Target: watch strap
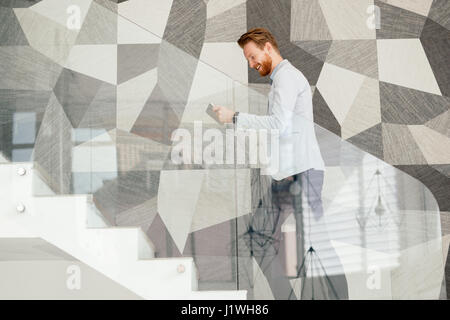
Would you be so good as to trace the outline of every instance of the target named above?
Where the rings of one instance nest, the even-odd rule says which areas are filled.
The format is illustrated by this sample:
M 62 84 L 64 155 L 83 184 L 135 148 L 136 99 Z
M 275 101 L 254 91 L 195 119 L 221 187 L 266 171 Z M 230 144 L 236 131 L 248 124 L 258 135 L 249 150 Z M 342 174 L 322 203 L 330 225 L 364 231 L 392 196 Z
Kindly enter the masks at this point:
M 239 112 L 235 112 L 232 119 L 233 124 L 236 124 L 237 120 L 237 115 L 238 117 Z

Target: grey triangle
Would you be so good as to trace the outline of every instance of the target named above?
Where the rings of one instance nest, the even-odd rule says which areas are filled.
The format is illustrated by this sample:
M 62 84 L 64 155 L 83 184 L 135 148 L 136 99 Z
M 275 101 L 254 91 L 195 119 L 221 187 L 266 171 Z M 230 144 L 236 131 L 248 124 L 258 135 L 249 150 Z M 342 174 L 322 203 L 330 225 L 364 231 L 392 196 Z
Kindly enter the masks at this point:
M 159 184 L 160 171 L 131 171 L 123 172 L 118 176 L 106 182 L 95 192 L 94 197 L 96 200 L 96 204 L 100 207 L 102 212 L 108 219 L 116 222 L 118 215 L 136 207 L 140 205 L 145 205 L 145 202 L 157 196 Z M 148 212 L 145 217 L 134 216 L 135 222 L 140 223 L 145 222 L 140 219 L 151 220 L 150 225 L 157 214 Z M 145 210 L 145 207 L 138 211 Z M 147 210 L 152 208 L 147 206 Z M 128 221 L 121 221 L 122 223 Z
M 429 18 L 438 23 L 447 29 L 450 30 L 450 8 L 448 0 L 434 0 L 430 9 L 428 16 Z
M 361 74 L 377 79 L 378 77 L 378 64 L 376 39 L 372 40 L 345 40 L 333 41 L 329 50 L 326 62 L 330 63 Z
M 448 59 L 450 55 L 450 31 L 439 24 L 428 18 L 421 33 L 420 40 L 426 55 L 429 63 L 443 96 L 450 97 L 450 73 L 448 72 L 448 68 L 443 68 L 442 66 L 448 65 Z
M 13 46 L 28 45 L 28 42 L 24 33 L 18 21 L 13 9 L 0 7 L 0 22 L 1 20 L 0 29 L 0 46 Z
M 359 148 L 375 156 L 380 159 L 383 159 L 383 154 L 382 131 L 382 127 L 380 123 L 346 140 L 347 141 L 355 145 Z
M 441 165 L 432 165 L 432 167 L 443 174 L 449 178 L 450 178 L 450 164 L 443 164 Z
M 428 127 L 445 135 L 450 138 L 450 110 L 441 114 L 427 122 L 424 124 Z
M 448 97 L 432 94 L 417 90 L 380 81 L 380 96 L 381 118 L 383 123 L 390 123 L 412 125 L 416 125 L 423 124 L 450 109 L 450 98 Z
M 0 75 L 0 88 L 6 89 L 27 90 L 51 90 L 54 86 L 62 70 L 62 67 L 39 52 L 35 50 L 30 46 L 0 46 Z
M 376 30 L 376 39 L 396 39 L 419 38 L 427 18 L 417 13 L 400 8 L 379 0 L 375 0 L 374 3 L 380 10 L 380 26 Z
M 156 85 L 149 98 L 145 104 L 140 114 L 136 120 L 130 132 L 137 135 L 164 144 L 171 145 L 172 143 L 170 139 L 173 131 L 179 127 L 180 119 L 174 111 L 173 108 L 172 101 L 166 98 L 159 85 Z M 179 103 L 175 102 L 173 103 L 176 105 Z
M 142 230 L 147 230 L 151 225 L 157 213 L 157 197 L 154 197 L 139 204 L 134 207 L 122 211 L 116 215 L 116 222 L 118 226 L 138 226 L 142 228 Z
M 308 53 L 314 56 L 323 61 L 325 61 L 327 57 L 332 41 L 330 40 L 309 40 L 307 41 L 293 41 L 294 44 L 302 49 Z
M 95 2 L 109 10 L 110 10 L 113 12 L 117 13 L 118 9 L 118 5 L 116 0 L 116 2 L 109 0 L 92 0 Z
M 119 84 L 125 82 L 150 70 L 156 67 L 158 63 L 159 50 L 160 44 L 118 44 L 117 59 L 117 83 Z
M 27 8 L 34 5 L 43 0 L 1 0 L 0 3 L 0 7 L 13 8 Z
M 39 167 L 46 184 L 56 193 L 61 194 L 66 193 L 70 193 L 71 187 L 72 157 L 72 127 L 61 105 L 53 94 L 51 96 L 44 115 L 38 135 L 36 139 L 34 150 L 34 160 Z
M 96 94 L 102 83 L 101 81 L 71 70 L 64 69 L 61 74 L 53 90 L 57 99 L 62 106 L 69 120 L 74 128 L 77 128 L 83 118 L 85 113 Z
M 199 57 L 203 46 L 206 26 L 206 4 L 201 0 L 179 1 L 173 1 L 163 36 L 164 42 L 168 42 L 176 47 L 186 54 L 196 58 Z
M 93 2 L 90 7 L 78 36 L 76 43 L 80 45 L 85 44 L 117 44 L 117 22 L 118 18 L 116 13 L 94 2 Z
M 287 20 L 279 16 L 278 12 L 266 12 L 267 16 L 271 16 L 273 20 L 277 20 L 281 23 L 287 24 L 288 30 L 290 29 L 290 41 L 309 40 L 331 40 L 332 38 L 326 19 L 324 15 L 319 1 L 287 1 L 291 6 L 286 6 L 288 10 L 290 18 Z M 271 9 L 277 9 L 281 4 L 275 4 L 275 8 Z M 262 6 L 266 3 L 260 5 Z
M 247 31 L 246 8 L 246 3 L 241 4 L 226 11 L 207 20 L 206 26 L 205 37 L 205 42 L 236 42 L 242 34 Z
M 382 123 L 383 149 L 384 160 L 389 163 L 394 164 L 427 164 L 427 161 L 411 133 L 406 125 Z
M 341 137 L 341 127 L 339 123 L 318 89 L 316 89 L 313 96 L 313 112 L 314 122 L 320 126 L 330 131 L 340 137 Z
M 108 83 L 103 83 L 100 87 L 92 101 L 87 109 L 84 114 L 82 119 L 79 124 L 79 127 L 101 129 L 100 133 L 116 128 L 116 86 Z

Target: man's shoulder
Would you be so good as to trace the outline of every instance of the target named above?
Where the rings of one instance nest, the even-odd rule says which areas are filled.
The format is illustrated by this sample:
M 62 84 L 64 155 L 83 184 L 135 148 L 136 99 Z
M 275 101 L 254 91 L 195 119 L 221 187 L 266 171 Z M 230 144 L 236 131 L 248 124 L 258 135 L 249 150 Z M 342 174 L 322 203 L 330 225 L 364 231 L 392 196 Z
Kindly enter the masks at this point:
M 299 80 L 304 80 L 305 78 L 302 72 L 294 66 L 289 62 L 288 62 L 278 71 L 274 78 L 274 82 L 277 80 L 281 78 L 288 77 L 293 78 Z

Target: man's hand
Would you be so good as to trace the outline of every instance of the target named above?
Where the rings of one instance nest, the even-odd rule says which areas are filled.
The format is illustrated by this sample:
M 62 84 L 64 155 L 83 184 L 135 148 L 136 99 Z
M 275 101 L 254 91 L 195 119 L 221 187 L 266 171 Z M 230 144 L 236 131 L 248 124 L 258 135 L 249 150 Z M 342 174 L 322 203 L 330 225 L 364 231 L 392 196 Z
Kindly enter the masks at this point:
M 226 107 L 222 106 L 214 106 L 213 109 L 214 113 L 215 111 L 217 115 L 217 117 L 221 123 L 231 123 L 235 112 L 232 110 Z

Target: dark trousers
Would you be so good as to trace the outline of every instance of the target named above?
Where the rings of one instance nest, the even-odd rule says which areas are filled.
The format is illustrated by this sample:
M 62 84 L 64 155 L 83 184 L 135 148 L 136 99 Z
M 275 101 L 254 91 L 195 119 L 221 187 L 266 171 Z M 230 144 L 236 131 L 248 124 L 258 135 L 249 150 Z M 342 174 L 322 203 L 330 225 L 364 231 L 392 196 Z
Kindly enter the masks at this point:
M 321 197 L 324 175 L 324 171 L 311 169 L 280 181 L 272 180 L 270 185 L 262 186 L 262 191 L 265 191 L 259 210 L 256 210 L 252 217 L 251 226 L 255 232 L 266 237 L 269 241 L 261 241 L 251 244 L 256 253 L 254 257 L 270 286 L 271 293 L 275 299 L 348 299 L 348 291 L 346 279 L 342 265 L 331 243 L 324 217 Z M 296 268 L 297 275 L 287 274 L 286 267 L 287 255 L 292 255 L 292 251 L 283 250 L 288 244 L 282 235 L 281 227 L 291 213 L 295 218 L 295 227 L 296 239 L 295 243 L 297 260 Z

